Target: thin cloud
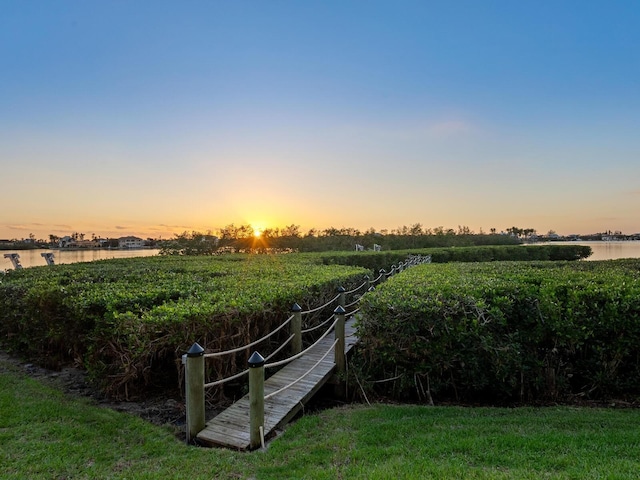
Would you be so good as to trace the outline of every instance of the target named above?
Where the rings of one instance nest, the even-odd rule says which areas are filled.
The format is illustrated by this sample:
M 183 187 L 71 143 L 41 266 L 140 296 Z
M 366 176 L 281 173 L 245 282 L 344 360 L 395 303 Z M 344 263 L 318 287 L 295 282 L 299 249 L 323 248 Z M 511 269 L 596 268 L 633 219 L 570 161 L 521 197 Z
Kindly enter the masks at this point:
M 191 226 L 179 225 L 173 225 L 163 224 L 159 224 L 158 227 L 167 228 L 181 228 L 188 229 L 192 228 Z
M 414 140 L 418 139 L 431 140 L 444 140 L 453 139 L 478 132 L 479 128 L 471 122 L 462 120 L 441 120 L 439 121 L 427 122 L 414 125 L 408 125 L 403 129 L 391 128 L 380 133 L 395 140 Z
M 27 230 L 34 227 L 45 227 L 48 225 L 41 223 L 36 222 L 32 222 L 27 224 L 22 224 L 6 225 L 6 227 L 15 230 Z
M 131 228 L 132 227 L 124 226 L 120 226 L 116 225 L 114 228 L 118 230 L 126 230 Z
M 435 136 L 440 138 L 445 137 L 449 137 L 469 133 L 475 130 L 472 124 L 464 121 L 456 120 L 449 120 L 433 124 L 427 127 L 427 131 L 430 135 Z

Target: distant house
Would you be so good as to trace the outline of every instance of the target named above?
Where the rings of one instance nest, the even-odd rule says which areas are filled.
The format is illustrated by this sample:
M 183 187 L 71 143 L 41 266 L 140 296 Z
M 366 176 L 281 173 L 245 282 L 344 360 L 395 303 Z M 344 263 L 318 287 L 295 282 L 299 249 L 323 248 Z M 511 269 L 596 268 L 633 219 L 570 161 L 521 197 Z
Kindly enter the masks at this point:
M 93 240 L 85 240 L 75 239 L 69 236 L 65 236 L 59 239 L 58 244 L 59 248 L 75 248 L 73 249 L 82 248 L 96 248 L 99 246 L 97 242 Z
M 92 240 L 77 240 L 73 243 L 75 243 L 75 248 L 96 248 L 98 247 L 98 243 Z
M 120 237 L 118 240 L 118 248 L 141 248 L 145 246 L 145 240 L 138 237 L 132 236 L 128 236 L 124 237 Z
M 71 236 L 65 236 L 61 238 L 60 237 L 58 244 L 59 247 L 61 248 L 65 248 L 70 247 L 70 243 L 71 245 L 74 241 Z

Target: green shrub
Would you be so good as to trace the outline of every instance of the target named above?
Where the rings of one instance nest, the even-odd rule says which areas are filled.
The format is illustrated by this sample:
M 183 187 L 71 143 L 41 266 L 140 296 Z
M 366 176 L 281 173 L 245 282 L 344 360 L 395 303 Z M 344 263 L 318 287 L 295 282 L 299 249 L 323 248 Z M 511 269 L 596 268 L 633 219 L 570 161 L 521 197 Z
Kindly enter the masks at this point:
M 356 252 L 272 255 L 176 256 L 136 258 L 30 268 L 11 272 L 0 279 L 0 336 L 5 345 L 28 358 L 55 367 L 71 361 L 84 366 L 93 377 L 101 382 L 109 393 L 119 396 L 129 396 L 148 388 L 157 382 L 175 381 L 179 371 L 175 363 L 195 340 L 209 351 L 218 351 L 240 346 L 264 335 L 288 317 L 291 305 L 296 302 L 305 308 L 316 306 L 333 297 L 337 286 L 341 285 L 348 289 L 361 282 L 365 274 L 376 277 L 379 270 L 404 261 L 411 254 L 431 254 L 435 261 L 490 261 L 500 258 L 516 259 L 523 255 L 541 254 L 543 247 L 503 246 L 371 252 Z M 211 375 L 224 376 L 246 367 L 246 354 L 238 354 L 229 360 L 208 362 Z M 569 259 L 577 256 L 572 247 L 559 246 L 557 252 L 568 252 Z
M 150 257 L 31 268 L 11 272 L 2 277 L 0 284 L 0 332 L 4 345 L 24 356 L 54 367 L 70 361 L 80 364 L 114 396 L 128 397 L 171 379 L 177 387 L 179 357 L 196 341 L 209 351 L 219 351 L 241 346 L 270 332 L 289 316 L 292 304 L 296 302 L 304 307 L 315 306 L 335 296 L 336 286 L 349 288 L 362 282 L 366 269 L 341 265 L 325 266 L 316 261 L 293 255 L 234 255 L 214 257 Z M 224 360 L 209 362 L 209 374 L 224 376 L 246 367 L 247 352 Z M 283 331 L 281 337 L 285 338 L 289 335 Z
M 431 395 L 468 401 L 529 401 L 565 399 L 576 395 L 586 398 L 604 398 L 640 394 L 640 359 L 637 348 L 640 342 L 640 259 L 603 262 L 504 262 L 421 266 L 394 277 L 364 298 L 360 323 L 362 362 L 371 378 L 380 379 L 402 375 L 386 393 L 400 396 L 420 392 L 428 383 Z
M 455 247 L 439 248 L 423 248 L 400 250 L 353 252 L 325 252 L 318 254 L 306 254 L 309 259 L 313 258 L 327 265 L 334 264 L 362 266 L 376 273 L 381 269 L 388 270 L 391 265 L 405 261 L 409 255 L 430 255 L 433 263 L 464 262 L 522 261 L 541 260 L 577 260 L 589 257 L 592 252 L 589 246 L 569 244 L 567 245 L 518 245 Z

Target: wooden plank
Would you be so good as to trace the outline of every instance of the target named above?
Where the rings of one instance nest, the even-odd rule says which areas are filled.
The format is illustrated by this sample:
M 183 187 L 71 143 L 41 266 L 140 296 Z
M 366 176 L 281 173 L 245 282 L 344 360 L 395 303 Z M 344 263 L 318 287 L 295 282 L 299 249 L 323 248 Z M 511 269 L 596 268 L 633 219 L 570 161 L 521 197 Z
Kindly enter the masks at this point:
M 330 352 L 319 364 L 318 362 L 334 342 L 334 338 L 326 338 L 302 357 L 288 364 L 265 381 L 265 395 L 275 392 L 297 380 L 306 372 L 313 368 L 307 375 L 288 388 L 265 401 L 265 437 L 269 436 L 273 430 L 288 423 L 332 376 L 335 366 L 333 362 L 335 356 Z M 249 449 L 249 396 L 245 395 L 231 406 L 209 421 L 206 426 L 197 436 L 198 441 L 207 446 L 220 446 L 242 450 Z M 349 352 L 357 342 L 355 334 L 355 321 L 351 319 L 346 322 L 345 354 Z

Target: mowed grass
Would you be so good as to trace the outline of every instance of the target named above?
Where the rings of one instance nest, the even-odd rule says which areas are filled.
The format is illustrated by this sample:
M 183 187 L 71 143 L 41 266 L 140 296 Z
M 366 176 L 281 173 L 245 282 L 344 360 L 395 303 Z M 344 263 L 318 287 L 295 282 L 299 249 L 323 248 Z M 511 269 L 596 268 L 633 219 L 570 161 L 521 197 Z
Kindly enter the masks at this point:
M 12 366 L 0 363 L 0 478 L 60 479 L 75 478 L 171 479 L 175 478 L 328 479 L 426 479 L 430 478 L 519 479 L 587 479 L 592 478 L 631 479 L 640 478 L 640 411 L 632 409 L 546 408 L 473 408 L 376 405 L 372 407 L 354 406 L 333 409 L 304 417 L 291 426 L 264 451 L 246 453 L 186 446 L 169 428 L 156 427 L 136 417 L 95 406 L 82 399 L 75 399 L 24 375 Z

